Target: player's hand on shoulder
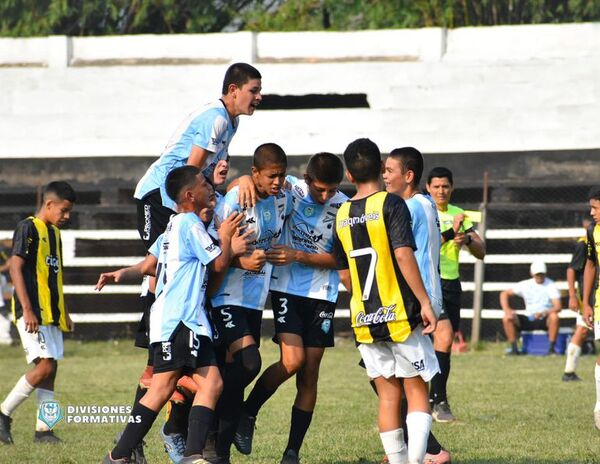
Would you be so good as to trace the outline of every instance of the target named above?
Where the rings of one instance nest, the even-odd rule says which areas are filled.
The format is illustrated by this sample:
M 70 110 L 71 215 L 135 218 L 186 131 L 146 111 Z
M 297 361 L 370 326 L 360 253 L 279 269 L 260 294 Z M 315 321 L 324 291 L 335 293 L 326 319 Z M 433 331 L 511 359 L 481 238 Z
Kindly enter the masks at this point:
M 238 204 L 244 208 L 252 207 L 256 205 L 257 199 L 257 194 L 256 189 L 254 183 L 250 175 L 243 175 L 238 180 Z

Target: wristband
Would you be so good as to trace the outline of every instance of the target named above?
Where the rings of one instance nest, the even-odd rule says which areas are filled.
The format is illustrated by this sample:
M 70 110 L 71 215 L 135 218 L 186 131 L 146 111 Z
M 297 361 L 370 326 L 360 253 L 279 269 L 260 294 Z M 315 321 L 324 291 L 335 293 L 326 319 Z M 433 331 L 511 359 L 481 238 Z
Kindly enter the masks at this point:
M 445 241 L 449 241 L 455 238 L 455 232 L 453 228 L 449 228 L 449 229 L 445 231 L 441 234 Z
M 467 246 L 471 246 L 470 245 L 473 241 L 472 237 L 471 236 L 467 234 L 467 240 L 466 238 L 465 243 Z

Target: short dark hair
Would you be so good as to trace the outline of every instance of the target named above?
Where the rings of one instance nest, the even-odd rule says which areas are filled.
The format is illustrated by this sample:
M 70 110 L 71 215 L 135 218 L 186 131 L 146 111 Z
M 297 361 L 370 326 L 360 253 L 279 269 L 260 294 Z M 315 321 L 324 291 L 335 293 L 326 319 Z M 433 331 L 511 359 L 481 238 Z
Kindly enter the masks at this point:
M 229 85 L 234 84 L 240 88 L 250 80 L 253 79 L 261 79 L 262 77 L 259 71 L 251 65 L 246 63 L 233 63 L 227 70 L 224 77 L 222 89 L 222 95 L 227 95 L 228 91 Z
M 274 143 L 265 143 L 257 147 L 253 155 L 253 166 L 259 171 L 271 165 L 282 165 L 287 167 L 287 157 L 282 147 Z
M 307 166 L 306 173 L 307 177 L 311 180 L 317 180 L 329 184 L 338 184 L 342 182 L 344 169 L 341 161 L 339 157 L 331 153 L 326 152 L 322 152 L 316 154 L 310 158 Z
M 43 197 L 45 198 L 49 195 L 53 195 L 62 200 L 66 200 L 74 204 L 76 200 L 76 194 L 74 190 L 70 184 L 64 181 L 53 181 L 46 185 L 43 191 Z
M 196 181 L 197 176 L 201 172 L 198 167 L 190 165 L 185 165 L 176 168 L 169 172 L 165 181 L 165 187 L 168 195 L 174 202 L 179 203 L 179 197 L 182 190 L 193 185 Z
M 600 200 L 600 187 L 596 186 L 595 186 L 591 188 L 588 193 L 588 200 Z
M 447 178 L 450 184 L 453 185 L 453 177 L 452 173 L 448 168 L 444 167 L 434 167 L 428 174 L 427 184 L 430 184 L 433 178 Z
M 357 183 L 364 183 L 370 181 L 377 180 L 381 173 L 381 154 L 379 149 L 374 142 L 367 138 L 360 138 L 350 143 L 345 150 L 343 155 L 347 169 Z
M 423 170 L 423 157 L 420 151 L 413 147 L 403 147 L 392 150 L 389 156 L 397 161 L 400 165 L 403 173 L 405 173 L 409 170 L 414 172 L 414 185 L 418 186 L 422 176 Z

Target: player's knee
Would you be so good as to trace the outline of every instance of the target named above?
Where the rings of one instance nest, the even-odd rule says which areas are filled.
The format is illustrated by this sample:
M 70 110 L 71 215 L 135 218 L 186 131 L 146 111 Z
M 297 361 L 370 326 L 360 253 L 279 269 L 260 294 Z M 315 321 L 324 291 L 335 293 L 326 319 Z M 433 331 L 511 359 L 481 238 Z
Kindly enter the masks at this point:
M 303 352 L 299 352 L 297 353 L 290 353 L 283 356 L 281 360 L 282 365 L 285 371 L 290 375 L 292 375 L 299 371 L 303 367 L 305 363 L 305 357 Z
M 550 312 L 547 317 L 548 324 L 549 323 L 556 323 L 560 320 L 559 319 L 558 313 L 554 312 Z
M 257 345 L 250 345 L 238 351 L 233 355 L 234 357 L 235 363 L 243 374 L 244 382 L 247 386 L 259 373 L 261 368 L 261 363 L 262 363 L 259 351 Z
M 42 358 L 36 365 L 36 372 L 41 381 L 55 377 L 57 369 L 57 363 L 55 359 Z

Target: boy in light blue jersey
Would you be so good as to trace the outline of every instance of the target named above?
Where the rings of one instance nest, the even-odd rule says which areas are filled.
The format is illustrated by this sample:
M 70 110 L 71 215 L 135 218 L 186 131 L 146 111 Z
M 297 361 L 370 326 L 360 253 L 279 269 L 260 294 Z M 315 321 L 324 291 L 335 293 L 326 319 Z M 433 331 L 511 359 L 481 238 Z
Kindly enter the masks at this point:
M 300 462 L 298 456 L 305 435 L 309 427 L 316 402 L 319 367 L 325 348 L 334 346 L 333 319 L 338 295 L 339 277 L 335 269 L 335 260 L 331 254 L 333 246 L 333 228 L 338 208 L 348 199 L 338 188 L 343 176 L 343 165 L 340 159 L 331 153 L 319 153 L 309 160 L 304 180 L 290 176 L 286 178 L 292 198 L 293 210 L 285 226 L 283 244 L 275 246 L 267 252 L 267 260 L 274 265 L 270 287 L 275 323 L 275 340 L 280 346 L 280 360 L 266 369 L 257 382 L 245 403 L 235 439 L 236 446 L 241 453 L 250 454 L 256 417 L 261 407 L 287 379 L 297 374 L 297 392 L 291 415 L 291 425 L 288 442 L 281 463 L 288 464 Z
M 403 198 L 410 212 L 411 218 L 411 225 L 417 249 L 414 253 L 424 285 L 437 318 L 442 311 L 443 301 L 439 266 L 440 260 L 441 236 L 436 206 L 430 197 L 421 193 L 418 188 L 423 170 L 423 158 L 420 152 L 412 147 L 404 147 L 392 150 L 385 162 L 383 177 L 386 190 Z M 451 458 L 450 453 L 443 449 L 431 431 L 427 439 L 427 447 L 424 462 L 435 464 L 442 464 L 449 463 Z M 403 428 L 405 435 L 405 440 L 408 444 L 409 455 L 420 455 L 421 451 L 413 449 L 424 444 L 421 436 L 411 442 L 411 429 L 415 430 L 410 422 L 418 422 L 419 418 L 407 413 L 407 399 L 403 399 L 401 410 L 402 420 L 408 426 Z
M 107 283 L 145 274 L 155 274 L 157 278 L 157 296 L 150 313 L 150 349 L 153 355 L 154 373 L 148 392 L 134 405 L 129 422 L 115 447 L 102 461 L 107 464 L 129 462 L 133 450 L 150 429 L 158 413 L 172 394 L 181 375 L 189 372 L 198 387 L 190 413 L 188 438 L 182 464 L 199 462 L 218 398 L 222 389 L 222 382 L 212 345 L 212 328 L 204 307 L 209 268 L 216 287 L 233 257 L 231 242 L 239 230 L 242 215 L 234 215 L 223 222 L 219 231 L 221 247 L 217 246 L 207 232 L 200 218 L 201 211 L 211 207 L 211 188 L 199 169 L 193 166 L 182 166 L 170 172 L 166 179 L 167 193 L 177 202 L 180 213 L 172 217 L 165 231 L 152 246 L 146 259 L 134 266 L 101 275 L 97 284 L 98 291 Z
M 291 211 L 291 196 L 282 190 L 285 180 L 287 161 L 285 153 L 281 147 L 273 143 L 265 143 L 256 149 L 253 156 L 252 181 L 258 195 L 258 200 L 254 206 L 244 209 L 238 202 L 238 187 L 232 188 L 220 203 L 215 216 L 217 230 L 221 220 L 233 212 L 244 212 L 246 229 L 254 231 L 254 237 L 250 244 L 255 248 L 250 256 L 240 257 L 237 266 L 229 269 L 220 287 L 211 298 L 213 320 L 215 325 L 215 338 L 227 348 L 227 362 L 224 369 L 224 389 L 217 410 L 220 422 L 216 447 L 216 463 L 228 463 L 231 445 L 238 424 L 244 389 L 260 373 L 261 359 L 258 351 L 262 313 L 269 288 L 272 265 L 266 261 L 266 251 L 279 242 L 282 233 L 284 221 Z

